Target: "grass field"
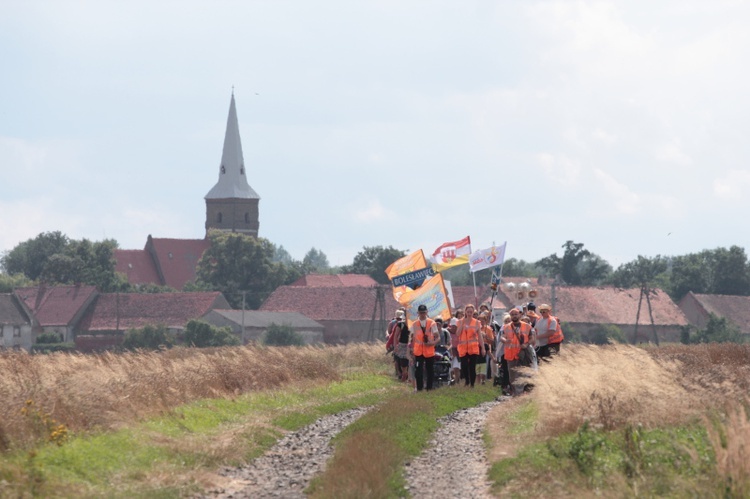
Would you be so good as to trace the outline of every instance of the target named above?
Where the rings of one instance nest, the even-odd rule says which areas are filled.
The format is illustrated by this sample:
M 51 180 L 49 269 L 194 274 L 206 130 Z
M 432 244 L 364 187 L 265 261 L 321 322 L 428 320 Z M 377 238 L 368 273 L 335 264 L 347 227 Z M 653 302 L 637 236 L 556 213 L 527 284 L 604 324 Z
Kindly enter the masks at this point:
M 496 392 L 488 386 L 472 391 L 446 389 L 416 396 L 391 378 L 391 366 L 380 345 L 352 345 L 341 347 L 187 349 L 92 356 L 63 354 L 39 355 L 4 353 L 0 360 L 0 497 L 182 497 L 223 483 L 216 471 L 220 466 L 245 463 L 274 444 L 286 431 L 297 429 L 324 415 L 363 405 L 376 407 L 336 438 L 336 454 L 325 472 L 307 490 L 314 497 L 404 497 L 402 461 L 422 450 L 441 415 L 494 398 Z M 750 347 L 724 344 L 651 348 L 571 345 L 533 376 L 534 391 L 497 407 L 489 416 L 486 432 L 494 491 L 499 497 L 652 497 L 749 497 L 750 464 L 746 443 L 750 441 L 747 395 L 750 384 Z

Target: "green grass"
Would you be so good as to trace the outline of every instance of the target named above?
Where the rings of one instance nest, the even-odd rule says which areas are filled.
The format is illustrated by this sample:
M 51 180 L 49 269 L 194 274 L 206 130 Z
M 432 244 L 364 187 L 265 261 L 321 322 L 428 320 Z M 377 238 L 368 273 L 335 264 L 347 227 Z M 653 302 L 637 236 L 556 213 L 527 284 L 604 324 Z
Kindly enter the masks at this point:
M 232 399 L 204 399 L 182 406 L 167 414 L 118 431 L 73 435 L 64 445 L 45 444 L 30 452 L 19 452 L 0 455 L 0 492 L 0 497 L 34 495 L 53 497 L 177 497 L 197 490 L 194 484 L 160 484 L 158 480 L 148 480 L 155 473 L 174 476 L 189 476 L 191 472 L 202 469 L 212 471 L 222 464 L 234 464 L 256 457 L 272 446 L 287 430 L 295 430 L 310 423 L 321 416 L 364 405 L 375 405 L 401 391 L 386 375 L 348 375 L 343 381 L 305 389 L 290 389 L 248 394 Z M 208 442 L 227 432 L 234 441 L 241 439 L 244 450 L 241 459 L 206 450 L 200 442 Z
M 541 443 L 532 443 L 521 448 L 515 457 L 495 462 L 490 469 L 490 479 L 494 482 L 493 491 L 498 495 L 516 497 L 529 494 L 534 496 L 586 490 L 594 494 L 605 492 L 616 496 L 703 497 L 719 497 L 722 485 L 715 477 L 715 457 L 704 426 L 696 425 L 651 429 L 630 426 L 619 430 L 603 431 L 584 425 L 577 432 L 553 438 Z M 528 403 L 511 416 L 525 421 L 524 413 L 533 409 Z M 540 478 L 532 483 L 520 483 L 518 470 L 522 470 L 521 476 L 532 476 Z

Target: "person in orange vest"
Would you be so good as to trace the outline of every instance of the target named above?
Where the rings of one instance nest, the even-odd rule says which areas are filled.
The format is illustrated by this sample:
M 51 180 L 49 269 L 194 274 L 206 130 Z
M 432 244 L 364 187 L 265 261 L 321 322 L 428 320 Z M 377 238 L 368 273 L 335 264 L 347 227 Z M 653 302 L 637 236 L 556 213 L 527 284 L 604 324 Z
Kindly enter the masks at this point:
M 551 307 L 546 304 L 542 304 L 539 308 L 542 318 L 537 321 L 538 357 L 550 357 L 552 353 L 559 353 L 561 344 L 564 338 L 563 337 L 562 329 L 557 318 L 551 315 Z
M 513 384 L 517 378 L 517 367 L 519 363 L 519 358 L 521 350 L 529 344 L 529 339 L 532 329 L 530 324 L 521 321 L 521 312 L 518 308 L 514 308 L 509 311 L 511 321 L 503 326 L 502 333 L 500 339 L 504 346 L 504 357 L 507 363 L 509 373 L 510 393 L 515 393 Z
M 427 316 L 428 310 L 427 305 L 421 304 L 417 308 L 418 318 L 413 323 L 411 327 L 411 336 L 414 346 L 416 388 L 418 392 L 425 388 L 429 391 L 433 389 L 435 347 L 440 341 L 440 335 L 436 323 Z M 426 371 L 426 387 L 423 378 L 425 369 Z
M 465 387 L 470 385 L 473 389 L 476 379 L 476 372 L 477 358 L 485 356 L 484 342 L 480 332 L 481 324 L 479 320 L 474 318 L 474 314 L 475 310 L 473 304 L 467 304 L 464 310 L 464 316 L 459 322 L 457 326 L 457 331 L 458 343 L 457 347 L 461 366 L 461 375 L 465 382 Z

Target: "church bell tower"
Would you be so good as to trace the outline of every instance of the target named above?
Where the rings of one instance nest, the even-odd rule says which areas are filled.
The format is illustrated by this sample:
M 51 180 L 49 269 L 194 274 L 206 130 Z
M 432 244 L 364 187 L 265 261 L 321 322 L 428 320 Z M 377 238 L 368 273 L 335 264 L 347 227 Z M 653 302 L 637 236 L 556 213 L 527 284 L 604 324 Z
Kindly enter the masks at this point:
M 259 226 L 259 203 L 260 197 L 248 184 L 243 156 L 234 97 L 232 93 L 226 129 L 218 181 L 205 197 L 206 205 L 206 233 L 211 229 L 216 229 L 233 232 L 238 232 L 257 237 Z

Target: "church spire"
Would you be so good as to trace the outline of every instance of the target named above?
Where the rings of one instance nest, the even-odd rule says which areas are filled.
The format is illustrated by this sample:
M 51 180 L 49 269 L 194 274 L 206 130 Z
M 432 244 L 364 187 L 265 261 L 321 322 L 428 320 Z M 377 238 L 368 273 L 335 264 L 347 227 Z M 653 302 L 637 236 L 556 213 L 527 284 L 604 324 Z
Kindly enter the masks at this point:
M 259 212 L 258 208 L 260 197 L 249 185 L 247 181 L 245 164 L 243 156 L 233 89 L 231 98 L 218 181 L 204 198 L 206 203 L 206 230 L 215 229 L 242 233 L 254 236 L 258 236 L 259 222 Z
M 250 187 L 247 181 L 246 172 L 243 156 L 234 96 L 232 92 L 229 112 L 226 129 L 218 183 L 206 194 L 205 199 L 227 199 L 231 198 L 252 199 L 260 199 L 259 195 Z

